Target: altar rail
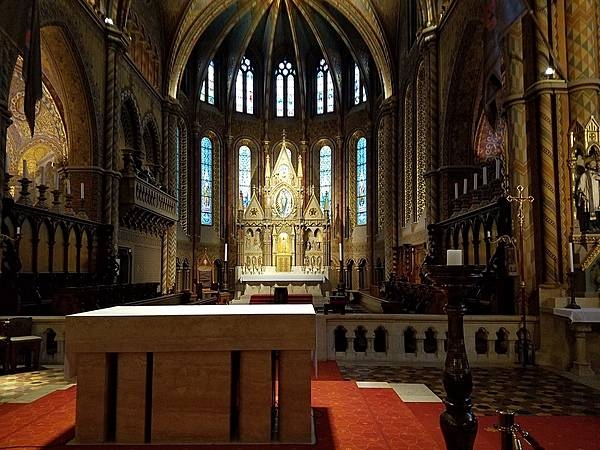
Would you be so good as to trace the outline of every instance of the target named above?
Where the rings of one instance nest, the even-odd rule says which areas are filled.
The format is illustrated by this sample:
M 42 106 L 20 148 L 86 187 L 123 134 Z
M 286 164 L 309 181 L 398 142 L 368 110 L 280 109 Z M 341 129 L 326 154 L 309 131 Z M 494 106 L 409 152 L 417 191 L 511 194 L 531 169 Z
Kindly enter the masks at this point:
M 353 314 L 344 316 L 338 315 L 318 315 L 317 320 L 317 355 L 319 360 L 403 362 L 412 364 L 435 363 L 443 364 L 446 358 L 448 325 L 446 315 L 392 314 Z M 482 365 L 513 365 L 517 360 L 518 332 L 520 328 L 520 318 L 516 316 L 494 316 L 470 315 L 464 317 L 464 330 L 466 351 L 469 362 L 472 366 Z M 527 330 L 528 334 L 535 335 L 538 321 L 536 317 L 528 317 Z
M 319 360 L 327 360 L 404 363 L 417 365 L 427 363 L 443 364 L 446 355 L 445 340 L 447 329 L 447 317 L 442 315 L 384 314 L 353 314 L 341 315 L 331 314 L 329 315 L 317 315 L 317 356 Z M 465 316 L 465 343 L 470 365 L 475 367 L 488 365 L 505 366 L 513 366 L 517 357 L 515 350 L 520 319 L 516 316 Z M 34 316 L 33 333 L 43 337 L 40 364 L 62 364 L 64 359 L 64 317 Z M 347 330 L 343 340 L 346 345 L 346 351 L 336 351 L 336 330 Z M 536 336 L 538 324 L 537 318 L 528 316 L 528 332 Z M 47 337 L 55 335 L 49 347 Z M 499 332 L 504 338 L 499 340 Z

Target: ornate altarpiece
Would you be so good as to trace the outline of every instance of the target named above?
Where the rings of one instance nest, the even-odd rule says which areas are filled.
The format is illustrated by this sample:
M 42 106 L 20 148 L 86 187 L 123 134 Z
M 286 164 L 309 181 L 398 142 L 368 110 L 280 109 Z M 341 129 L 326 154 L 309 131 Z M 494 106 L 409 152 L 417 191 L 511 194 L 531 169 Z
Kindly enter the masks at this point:
M 326 274 L 329 265 L 330 255 L 330 214 L 328 201 L 322 208 L 312 186 L 307 194 L 304 190 L 302 155 L 298 154 L 296 165 L 293 164 L 291 153 L 284 135 L 277 158 L 272 168 L 269 155 L 265 155 L 264 187 L 258 189 L 254 185 L 248 206 L 244 208 L 241 194 L 238 204 L 237 219 L 238 241 L 238 263 L 240 274 L 260 274 L 292 272 L 310 274 Z

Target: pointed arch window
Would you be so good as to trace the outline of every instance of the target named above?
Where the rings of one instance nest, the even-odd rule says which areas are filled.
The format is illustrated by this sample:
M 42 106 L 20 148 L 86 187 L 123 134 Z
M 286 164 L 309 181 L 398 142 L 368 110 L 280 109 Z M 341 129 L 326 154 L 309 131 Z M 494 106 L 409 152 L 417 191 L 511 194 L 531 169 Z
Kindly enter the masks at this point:
M 365 137 L 361 137 L 356 144 L 356 202 L 357 200 L 356 209 L 356 217 L 357 225 L 365 225 L 367 221 L 367 142 Z
M 320 159 L 319 174 L 320 188 L 319 192 L 320 196 L 320 205 L 323 210 L 330 210 L 332 177 L 332 150 L 330 146 L 325 145 L 320 148 Z
M 239 148 L 238 155 L 238 159 L 239 171 L 238 178 L 240 202 L 244 209 L 249 205 L 251 196 L 251 151 L 249 147 L 244 145 Z
M 201 205 L 200 209 L 201 221 L 201 225 L 213 225 L 213 144 L 210 138 L 206 137 L 201 138 L 200 179 L 200 197 Z
M 361 72 L 357 63 L 355 63 L 354 66 L 354 105 L 357 105 L 361 103 L 366 102 L 367 98 L 366 92 L 365 83 L 361 76 Z
M 294 117 L 295 113 L 295 84 L 296 70 L 290 62 L 285 59 L 279 63 L 275 70 L 276 100 L 276 117 Z
M 253 102 L 254 96 L 254 71 L 250 59 L 246 57 L 242 57 L 240 68 L 238 71 L 236 82 L 236 112 L 244 112 L 248 114 L 253 114 L 254 106 Z
M 333 83 L 330 70 L 324 59 L 321 59 L 316 74 L 316 106 L 317 114 L 329 113 L 334 111 L 334 104 Z
M 214 61 L 211 60 L 208 67 L 206 76 L 202 84 L 200 91 L 200 100 L 209 104 L 214 105 L 215 103 L 215 70 Z

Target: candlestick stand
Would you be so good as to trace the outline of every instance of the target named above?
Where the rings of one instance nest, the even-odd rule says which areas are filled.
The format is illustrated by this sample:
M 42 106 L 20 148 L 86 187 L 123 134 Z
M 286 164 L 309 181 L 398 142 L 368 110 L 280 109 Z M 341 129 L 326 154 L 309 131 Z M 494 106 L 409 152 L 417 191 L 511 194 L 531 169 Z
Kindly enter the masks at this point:
M 17 201 L 17 203 L 30 206 L 34 203 L 31 198 L 31 194 L 29 191 L 29 186 L 32 181 L 27 178 L 23 177 L 24 178 L 17 180 L 21 185 L 20 197 Z
M 39 190 L 38 200 L 34 206 L 41 209 L 48 209 L 48 207 L 46 195 L 46 191 L 48 190 L 48 186 L 42 184 L 37 186 L 38 192 Z
M 575 273 L 576 272 L 572 271 L 568 273 L 569 286 L 570 302 L 564 307 L 571 309 L 581 309 L 581 306 L 576 303 L 575 288 Z
M 77 214 L 78 217 L 84 219 L 88 219 L 88 217 L 84 207 L 85 202 L 84 198 L 81 198 L 80 201 L 80 205 Z
M 68 215 L 75 215 L 75 211 L 74 211 L 72 202 L 74 197 L 70 194 L 66 194 L 65 197 L 65 204 L 64 213 Z
M 54 212 L 61 213 L 60 200 L 60 191 L 57 189 L 53 189 L 55 190 L 51 191 L 53 198 L 51 210 Z

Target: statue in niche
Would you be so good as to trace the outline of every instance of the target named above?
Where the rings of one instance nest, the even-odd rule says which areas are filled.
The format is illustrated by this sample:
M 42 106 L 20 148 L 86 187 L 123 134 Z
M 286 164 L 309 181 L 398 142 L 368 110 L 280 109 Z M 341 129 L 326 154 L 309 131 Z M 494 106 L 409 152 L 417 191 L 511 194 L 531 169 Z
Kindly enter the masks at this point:
M 588 213 L 592 220 L 596 220 L 596 213 L 600 208 L 600 172 L 599 161 L 600 157 L 595 148 L 590 150 L 589 158 L 585 158 L 580 154 L 577 155 L 575 172 L 580 174 L 577 182 L 575 196 L 579 212 Z

